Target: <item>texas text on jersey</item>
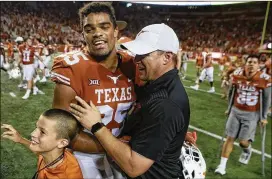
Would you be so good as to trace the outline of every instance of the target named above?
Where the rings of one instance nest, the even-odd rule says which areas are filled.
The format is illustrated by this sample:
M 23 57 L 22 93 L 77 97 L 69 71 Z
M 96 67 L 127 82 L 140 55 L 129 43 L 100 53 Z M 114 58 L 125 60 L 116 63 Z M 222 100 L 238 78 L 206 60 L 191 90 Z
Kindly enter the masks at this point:
M 119 64 L 116 71 L 112 72 L 97 62 L 89 55 L 82 52 L 74 51 L 56 57 L 52 69 L 52 80 L 55 82 L 70 86 L 76 93 L 76 94 L 89 103 L 90 99 L 98 108 L 102 115 L 102 122 L 111 130 L 114 135 L 118 135 L 121 122 L 122 122 L 131 104 L 135 99 L 133 80 L 135 76 L 135 65 L 130 57 L 119 54 Z
M 259 95 L 261 90 L 270 86 L 271 86 L 271 79 L 269 75 L 260 71 L 257 72 L 252 79 L 248 80 L 245 76 L 244 73 L 244 69 L 240 68 L 239 67 L 236 71 L 235 69 L 232 79 L 233 84 L 236 86 L 237 92 L 235 95 L 234 100 L 234 106 L 238 108 L 239 109 L 246 111 L 258 111 L 260 106 Z

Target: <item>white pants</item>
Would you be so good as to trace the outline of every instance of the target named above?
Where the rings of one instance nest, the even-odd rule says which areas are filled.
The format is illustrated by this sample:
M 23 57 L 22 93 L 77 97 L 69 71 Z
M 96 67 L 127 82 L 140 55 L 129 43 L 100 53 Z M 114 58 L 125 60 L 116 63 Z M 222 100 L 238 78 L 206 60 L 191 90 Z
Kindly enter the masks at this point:
M 114 179 L 113 173 L 111 168 L 108 162 L 107 158 L 105 154 L 88 154 L 74 151 L 74 155 L 79 163 L 81 170 L 83 174 L 83 178 L 86 179 Z
M 186 72 L 187 70 L 187 62 L 184 62 L 182 66 L 183 71 Z
M 29 81 L 32 80 L 35 74 L 35 69 L 34 64 L 31 64 L 27 65 L 23 65 L 23 80 Z
M 34 58 L 34 67 L 36 70 L 39 66 L 39 61 L 35 56 Z
M 205 68 L 203 69 L 199 78 L 199 80 L 203 81 L 207 75 L 208 78 L 208 81 L 211 82 L 213 82 L 213 74 L 214 68 L 212 67 L 207 67 L 209 68 Z

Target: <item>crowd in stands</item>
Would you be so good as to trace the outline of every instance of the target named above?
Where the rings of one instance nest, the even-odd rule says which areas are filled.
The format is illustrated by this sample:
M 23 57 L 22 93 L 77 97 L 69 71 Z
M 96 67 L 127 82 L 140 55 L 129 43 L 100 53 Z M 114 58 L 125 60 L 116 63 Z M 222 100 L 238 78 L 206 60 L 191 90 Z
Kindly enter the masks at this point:
M 222 6 L 219 8 L 208 6 L 206 9 L 202 7 L 191 9 L 184 7 L 180 7 L 152 6 L 149 8 L 142 4 L 135 4 L 127 9 L 125 2 L 113 2 L 116 10 L 117 20 L 124 20 L 128 22 L 128 26 L 123 33 L 128 34 L 133 38 L 140 29 L 149 24 L 158 23 L 164 23 L 168 24 L 175 29 L 182 43 L 181 48 L 187 51 L 200 51 L 208 47 L 210 51 L 230 53 L 250 53 L 259 49 L 265 14 L 265 8 L 262 8 L 257 11 L 252 9 L 256 8 L 256 4 L 239 5 L 239 6 L 234 5 Z M 43 41 L 47 41 L 51 44 L 64 44 L 69 40 L 72 44 L 76 45 L 82 40 L 81 31 L 79 24 L 79 19 L 77 14 L 78 8 L 82 6 L 84 2 L 3 2 L 1 10 L 1 39 L 9 39 L 13 40 L 18 36 L 25 38 L 33 35 L 39 38 Z M 271 19 L 270 14 L 268 21 L 265 41 L 272 41 L 272 32 L 269 24 Z M 262 2 L 261 6 L 265 7 L 266 3 Z M 207 16 L 197 14 L 201 14 L 207 12 Z M 242 13 L 246 10 L 247 14 Z

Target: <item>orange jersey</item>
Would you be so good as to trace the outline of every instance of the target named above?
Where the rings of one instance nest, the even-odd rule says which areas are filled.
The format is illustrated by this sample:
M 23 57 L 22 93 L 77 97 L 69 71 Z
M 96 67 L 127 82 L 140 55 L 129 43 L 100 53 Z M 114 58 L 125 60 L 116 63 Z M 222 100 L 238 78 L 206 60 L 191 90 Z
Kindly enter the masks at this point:
M 203 67 L 204 61 L 204 57 L 202 56 L 197 56 L 196 61 L 196 66 Z
M 98 108 L 103 116 L 102 121 L 108 128 L 112 130 L 113 134 L 117 134 L 119 130 L 121 122 L 122 122 L 132 102 L 135 101 L 135 97 L 133 80 L 135 77 L 135 65 L 130 57 L 122 55 L 119 55 L 119 64 L 116 72 L 112 72 L 97 62 L 87 53 L 74 51 L 56 57 L 52 69 L 52 80 L 55 82 L 70 86 L 76 93 L 76 94 L 89 103 L 90 99 Z
M 38 179 L 79 179 L 83 179 L 82 171 L 81 170 L 79 164 L 77 160 L 73 154 L 66 150 L 65 151 L 63 161 L 55 167 L 53 168 L 46 168 L 42 170 L 38 173 Z M 38 170 L 41 169 L 45 167 L 45 164 L 42 156 L 40 155 L 39 154 L 38 165 Z
M 205 61 L 204 66 L 204 68 L 208 68 L 213 66 L 212 62 L 212 58 L 207 59 L 209 58 L 206 56 L 206 59 L 203 61 Z
M 271 80 L 270 76 L 265 73 L 258 71 L 251 80 L 247 80 L 247 79 L 244 74 L 244 70 L 242 68 L 238 68 L 238 69 L 234 71 L 232 78 L 232 82 L 236 87 L 236 92 L 234 98 L 234 106 L 241 110 L 248 111 L 259 111 L 260 105 L 260 99 L 259 101 L 260 94 L 260 90 L 264 90 L 263 89 L 271 86 Z
M 44 44 L 40 43 L 37 44 L 33 46 L 36 50 L 36 53 L 37 51 L 40 56 L 43 55 L 43 48 L 45 47 Z
M 32 47 L 28 47 L 24 44 L 22 45 L 20 45 L 19 48 L 20 55 L 22 59 L 22 63 L 25 65 L 29 64 L 33 64 L 34 62 L 34 58 L 36 51 L 36 49 L 35 48 L 31 46 Z
M 8 43 L 7 46 L 7 57 L 9 58 L 13 58 L 14 54 L 13 46 L 12 43 Z
M 120 39 L 118 41 L 119 44 L 132 41 L 132 39 L 128 37 L 124 36 L 120 37 Z

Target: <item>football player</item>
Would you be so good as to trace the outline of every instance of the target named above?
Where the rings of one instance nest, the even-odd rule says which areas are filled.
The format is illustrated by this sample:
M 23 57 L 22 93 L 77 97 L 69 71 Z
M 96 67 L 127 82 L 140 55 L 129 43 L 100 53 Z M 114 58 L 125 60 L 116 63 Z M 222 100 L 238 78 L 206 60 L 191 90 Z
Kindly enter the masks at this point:
M 19 52 L 22 64 L 23 64 L 23 80 L 26 80 L 27 82 L 27 90 L 25 94 L 22 98 L 24 99 L 28 99 L 30 95 L 31 90 L 33 87 L 33 95 L 35 95 L 40 92 L 38 88 L 34 85 L 33 80 L 34 74 L 35 76 L 34 58 L 35 57 L 36 57 L 41 60 L 41 58 L 34 47 L 32 45 L 32 40 L 33 39 L 29 38 L 27 40 L 26 38 L 26 43 L 19 46 Z
M 232 78 L 232 82 L 231 86 L 235 84 L 235 89 L 233 101 L 233 105 L 230 112 L 226 126 L 226 131 L 227 139 L 224 144 L 222 150 L 220 163 L 214 173 L 218 173 L 222 175 L 226 174 L 226 167 L 227 161 L 233 148 L 233 144 L 236 138 L 239 138 L 239 143 L 242 149 L 242 154 L 240 155 L 239 162 L 244 164 L 248 164 L 252 152 L 251 148 L 251 144 L 254 140 L 254 136 L 259 119 L 262 126 L 267 125 L 267 115 L 269 107 L 271 100 L 271 80 L 270 76 L 263 72 L 259 71 L 259 56 L 253 55 L 249 55 L 246 60 L 245 68 L 239 68 L 234 71 Z M 262 94 L 262 103 L 263 109 L 261 110 L 263 114 L 260 114 L 260 94 Z M 261 89 L 263 92 L 261 93 Z
M 79 96 L 87 102 L 91 101 L 97 106 L 103 117 L 102 121 L 111 131 L 115 135 L 119 135 L 120 125 L 132 103 L 135 99 L 133 84 L 136 71 L 135 65 L 128 55 L 117 53 L 115 46 L 117 38 L 118 32 L 114 10 L 110 3 L 96 2 L 92 2 L 81 8 L 79 12 L 81 25 L 87 48 L 87 53 L 81 52 L 70 52 L 56 57 L 52 69 L 52 79 L 56 84 L 54 92 L 53 107 L 69 110 L 70 102 L 75 103 L 75 96 Z M 111 170 L 108 170 L 103 163 L 105 155 L 93 155 L 87 154 L 89 151 L 102 150 L 100 145 L 94 141 L 92 135 L 82 131 L 72 143 L 72 147 L 79 162 L 83 172 L 84 178 L 103 178 L 106 174 L 108 177 L 112 176 Z
M 196 71 L 196 83 L 198 83 L 199 79 L 199 77 L 201 73 L 203 67 L 204 61 L 204 55 L 203 57 L 202 53 L 198 52 L 196 58 L 196 65 L 195 63 Z
M 206 57 L 203 58 L 207 60 L 204 60 L 204 64 L 203 69 L 201 72 L 201 74 L 199 78 L 199 81 L 195 81 L 197 82 L 195 86 L 190 86 L 192 89 L 197 90 L 199 89 L 199 84 L 203 82 L 203 81 L 206 77 L 207 76 L 210 83 L 211 88 L 206 92 L 213 93 L 215 92 L 215 89 L 213 85 L 213 76 L 214 70 L 212 62 L 212 58 L 211 54 L 207 54 Z

